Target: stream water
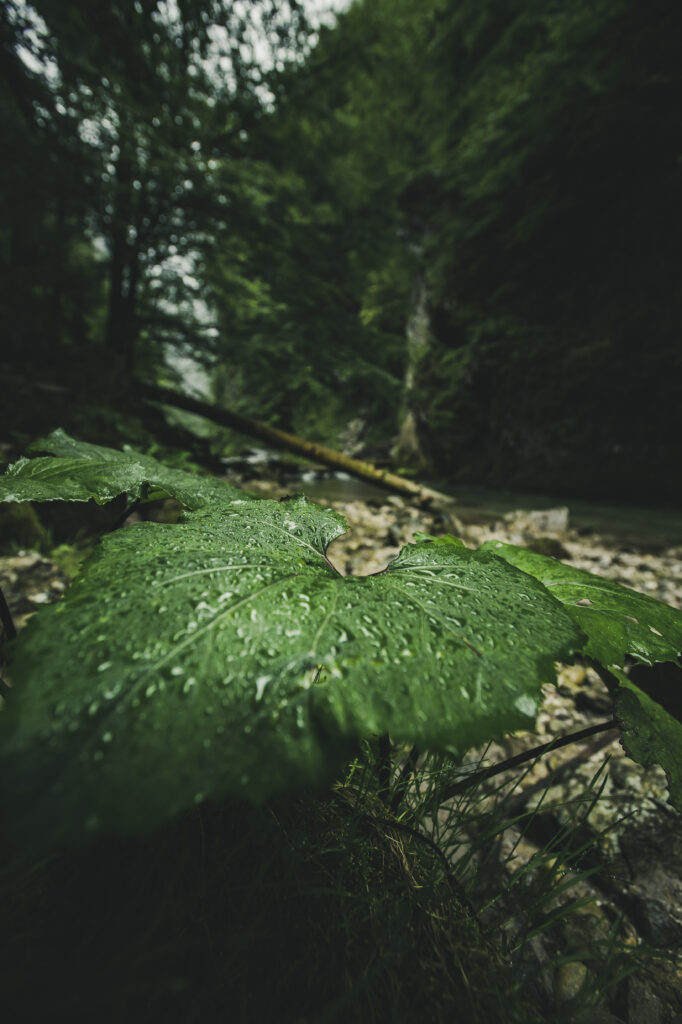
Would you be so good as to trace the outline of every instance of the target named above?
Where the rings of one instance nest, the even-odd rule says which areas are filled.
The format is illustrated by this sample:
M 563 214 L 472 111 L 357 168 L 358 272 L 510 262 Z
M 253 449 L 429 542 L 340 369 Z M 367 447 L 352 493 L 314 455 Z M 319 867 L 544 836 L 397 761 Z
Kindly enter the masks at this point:
M 456 514 L 465 524 L 488 523 L 499 519 L 512 510 L 530 511 L 561 507 L 569 507 L 569 526 L 586 535 L 593 532 L 614 539 L 622 547 L 632 546 L 653 551 L 682 544 L 682 511 L 670 508 L 646 507 L 636 504 L 597 502 L 571 497 L 523 492 L 516 492 L 436 481 L 424 481 L 445 493 L 452 494 L 456 501 Z M 225 466 L 254 477 L 275 479 L 293 492 L 302 493 L 318 502 L 352 502 L 385 503 L 388 492 L 370 483 L 333 470 L 306 468 L 292 464 L 275 452 L 262 449 L 253 449 L 237 457 L 224 460 Z

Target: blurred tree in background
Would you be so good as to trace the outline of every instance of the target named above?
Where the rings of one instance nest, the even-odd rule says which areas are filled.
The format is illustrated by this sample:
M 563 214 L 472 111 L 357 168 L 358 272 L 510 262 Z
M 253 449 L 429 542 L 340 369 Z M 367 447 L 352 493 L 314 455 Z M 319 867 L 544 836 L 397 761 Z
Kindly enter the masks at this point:
M 661 1 L 643 7 L 631 0 L 568 3 L 460 3 L 443 18 L 436 44 L 439 65 L 452 68 L 451 104 L 443 119 L 445 131 L 433 141 L 434 166 L 441 184 L 429 247 L 434 294 L 441 313 L 438 355 L 422 378 L 427 430 L 443 461 L 469 465 L 472 473 L 519 483 L 603 493 L 635 491 L 645 483 L 670 496 L 680 488 L 675 476 L 682 422 L 680 395 L 682 301 L 680 232 L 682 203 L 682 67 L 679 60 L 682 8 Z
M 682 68 L 679 59 L 682 7 L 659 0 L 644 7 L 635 0 L 357 0 L 328 27 L 312 27 L 313 4 L 214 0 L 120 0 L 104 7 L 92 0 L 5 0 L 0 13 L 0 90 L 4 159 L 0 172 L 0 305 L 3 372 L 34 405 L 22 379 L 85 383 L 126 392 L 135 375 L 183 385 L 188 362 L 203 366 L 215 399 L 313 438 L 331 442 L 349 419 L 363 418 L 366 441 L 445 478 L 555 491 L 668 500 L 681 496 L 679 475 L 681 274 Z
M 268 0 L 248 5 L 209 0 L 115 2 L 105 7 L 93 0 L 64 5 L 57 0 L 37 0 L 30 5 L 13 1 L 3 6 L 3 102 L 7 140 L 14 159 L 5 163 L 3 197 L 10 216 L 3 258 L 15 277 L 14 287 L 6 280 L 5 301 L 24 310 L 29 290 L 39 288 L 40 300 L 32 311 L 35 326 L 17 331 L 14 316 L 4 320 L 11 352 L 26 353 L 28 346 L 41 360 L 48 341 L 44 325 L 51 324 L 51 349 L 90 344 L 104 346 L 113 369 L 128 374 L 157 368 L 169 343 L 201 354 L 209 342 L 195 300 L 202 289 L 194 274 L 199 253 L 210 243 L 215 250 L 232 226 L 232 208 L 251 200 L 246 143 L 249 127 L 263 109 L 264 63 L 277 66 L 281 54 L 296 55 L 308 36 L 300 6 Z M 65 281 L 71 236 L 87 249 L 91 273 L 103 286 L 83 295 L 78 280 Z M 67 300 L 67 290 L 90 321 L 90 331 L 75 332 L 70 322 L 54 319 L 53 310 Z M 25 234 L 27 224 L 52 254 L 37 267 Z

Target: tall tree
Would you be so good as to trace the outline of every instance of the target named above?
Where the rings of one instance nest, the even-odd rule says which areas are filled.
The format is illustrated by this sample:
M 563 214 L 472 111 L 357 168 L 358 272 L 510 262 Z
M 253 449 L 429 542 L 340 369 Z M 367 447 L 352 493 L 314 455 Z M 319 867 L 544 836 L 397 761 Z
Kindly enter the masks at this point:
M 36 78 L 51 101 L 46 115 L 57 137 L 59 117 L 68 118 L 76 157 L 65 175 L 71 195 L 87 197 L 87 235 L 106 255 L 107 297 L 104 337 L 110 355 L 130 374 L 140 338 L 153 348 L 169 340 L 201 342 L 201 332 L 173 315 L 181 305 L 183 317 L 192 311 L 192 270 L 198 248 L 226 222 L 230 197 L 216 192 L 213 165 L 240 161 L 250 123 L 265 103 L 262 64 L 299 50 L 306 35 L 300 4 L 262 0 L 249 6 L 220 0 L 140 0 L 102 5 L 94 0 L 66 5 L 57 0 L 36 0 L 32 5 L 13 9 L 9 21 L 16 37 L 8 49 L 23 82 Z M 19 19 L 35 25 L 37 74 L 21 66 Z M 54 157 L 66 173 L 62 145 Z
M 423 226 L 421 210 L 401 197 L 422 163 L 420 107 L 405 71 L 419 81 L 427 56 L 424 45 L 430 6 L 402 0 L 398 3 L 355 4 L 332 27 L 321 31 L 318 43 L 304 63 L 272 76 L 270 84 L 275 100 L 270 116 L 261 120 L 250 141 L 252 154 L 271 170 L 253 181 L 262 194 L 250 227 L 235 240 L 249 269 L 247 293 L 231 284 L 233 262 L 220 260 L 208 270 L 215 304 L 229 336 L 226 357 L 235 363 L 231 381 L 231 401 L 243 394 L 252 411 L 269 411 L 285 425 L 325 437 L 344 421 L 360 413 L 384 439 L 395 429 L 405 363 L 405 336 Z
M 86 238 L 86 221 L 93 197 L 74 111 L 63 104 L 53 88 L 55 68 L 47 59 L 31 13 L 24 7 L 9 3 L 0 9 L 0 100 L 3 159 L 0 165 L 0 326 L 3 353 L 6 358 L 28 354 L 40 365 L 57 360 L 59 353 L 82 344 L 101 296 L 101 278 L 91 243 Z

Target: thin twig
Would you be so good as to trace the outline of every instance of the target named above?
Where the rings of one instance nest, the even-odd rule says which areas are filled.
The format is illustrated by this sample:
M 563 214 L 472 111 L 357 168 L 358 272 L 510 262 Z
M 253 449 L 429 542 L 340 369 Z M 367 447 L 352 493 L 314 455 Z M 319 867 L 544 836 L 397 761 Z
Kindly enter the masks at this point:
M 509 798 L 505 803 L 505 812 L 511 815 L 516 813 L 527 803 L 529 799 L 549 785 L 554 786 L 568 774 L 581 765 L 587 757 L 591 757 L 600 750 L 613 742 L 611 737 L 602 737 L 599 741 L 590 745 L 589 749 L 574 756 L 556 768 L 549 777 L 543 778 L 529 786 L 515 796 Z
M 7 639 L 12 640 L 17 636 L 16 628 L 7 602 L 1 588 L 0 589 L 0 617 Z
M 439 795 L 439 804 L 455 795 L 503 772 L 552 751 L 582 740 L 592 735 L 619 727 L 619 723 L 612 719 L 538 746 L 497 764 L 476 772 L 447 786 Z

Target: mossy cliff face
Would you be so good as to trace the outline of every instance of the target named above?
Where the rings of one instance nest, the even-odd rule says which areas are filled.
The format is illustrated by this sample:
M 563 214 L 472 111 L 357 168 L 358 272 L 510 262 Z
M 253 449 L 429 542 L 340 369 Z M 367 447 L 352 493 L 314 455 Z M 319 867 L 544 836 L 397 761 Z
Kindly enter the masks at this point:
M 682 497 L 680 478 L 670 470 L 676 464 L 678 439 L 682 430 L 682 410 L 675 393 L 682 368 L 679 346 L 662 341 L 653 355 L 629 348 L 619 337 L 595 338 L 558 332 L 503 318 L 483 324 L 461 323 L 433 345 L 426 360 L 421 364 L 417 386 L 419 407 L 424 411 L 423 440 L 443 475 L 498 486 L 606 498 L 637 496 L 657 504 Z

